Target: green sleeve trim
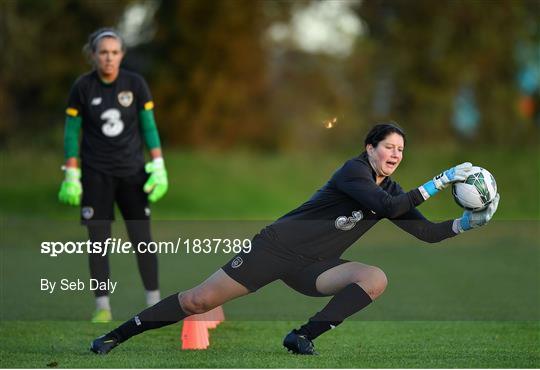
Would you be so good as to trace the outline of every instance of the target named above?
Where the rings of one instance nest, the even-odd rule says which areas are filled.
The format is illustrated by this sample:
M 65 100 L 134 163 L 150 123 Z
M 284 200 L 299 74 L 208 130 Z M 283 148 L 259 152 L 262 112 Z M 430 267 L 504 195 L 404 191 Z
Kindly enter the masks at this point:
M 156 125 L 153 110 L 149 109 L 150 110 L 144 110 L 140 111 L 139 116 L 141 126 L 141 130 L 146 144 L 149 149 L 153 149 L 161 147 L 159 135 Z
M 81 126 L 82 121 L 81 117 L 74 117 L 68 115 L 65 120 L 64 141 L 64 146 L 65 158 L 75 157 L 79 157 L 79 137 Z

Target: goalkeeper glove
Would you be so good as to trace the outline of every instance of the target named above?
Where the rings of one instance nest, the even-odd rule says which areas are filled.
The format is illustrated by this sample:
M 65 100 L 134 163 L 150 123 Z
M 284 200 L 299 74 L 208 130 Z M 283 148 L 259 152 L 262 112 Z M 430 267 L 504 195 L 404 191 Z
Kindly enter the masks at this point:
M 442 190 L 451 183 L 460 182 L 464 181 L 468 176 L 472 169 L 472 163 L 466 162 L 451 168 L 434 177 L 433 179 L 427 182 L 423 185 L 419 187 L 420 192 L 421 192 L 424 199 L 425 200 L 434 195 L 439 191 Z
M 452 228 L 456 234 L 464 232 L 474 228 L 480 227 L 486 224 L 490 221 L 497 209 L 500 197 L 498 193 L 497 193 L 492 202 L 484 210 L 478 211 L 465 211 L 462 217 L 458 219 L 454 220 Z
M 154 158 L 152 162 L 147 163 L 145 166 L 145 171 L 150 174 L 149 178 L 144 185 L 143 190 L 147 193 L 149 193 L 148 199 L 152 202 L 155 202 L 161 198 L 167 191 L 168 187 L 168 183 L 167 174 L 164 164 L 163 158 Z
M 79 205 L 81 200 L 82 188 L 80 180 L 81 176 L 81 172 L 79 168 L 75 167 L 62 167 L 65 172 L 65 178 L 61 185 L 60 190 L 58 194 L 59 201 L 63 203 L 75 206 Z

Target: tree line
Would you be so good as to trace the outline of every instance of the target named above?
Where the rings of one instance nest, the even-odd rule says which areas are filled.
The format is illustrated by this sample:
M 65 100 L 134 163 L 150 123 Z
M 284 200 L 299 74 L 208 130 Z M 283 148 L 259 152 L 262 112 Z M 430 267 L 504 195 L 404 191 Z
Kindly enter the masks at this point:
M 419 139 L 437 137 L 450 141 L 483 143 L 538 142 L 539 110 L 538 90 L 524 93 L 516 81 L 523 64 L 517 56 L 518 45 L 540 48 L 540 2 L 533 0 L 446 0 L 435 3 L 427 0 L 369 0 L 351 3 L 350 8 L 365 26 L 365 32 L 356 38 L 350 55 L 343 57 L 307 52 L 290 43 L 276 43 L 268 37 L 268 28 L 277 22 L 289 22 L 302 7 L 309 6 L 310 1 L 225 0 L 207 1 L 183 0 L 152 2 L 157 9 L 152 18 L 152 37 L 128 50 L 123 67 L 141 73 L 148 81 L 154 98 L 157 121 L 165 145 L 192 148 L 218 148 L 246 147 L 268 150 L 357 146 L 367 127 L 378 121 L 396 121 Z M 129 6 L 146 3 L 127 0 L 109 1 L 77 0 L 6 0 L 0 3 L 0 114 L 0 145 L 6 145 L 14 138 L 49 138 L 51 142 L 60 143 L 67 94 L 76 77 L 91 68 L 81 51 L 89 33 L 100 27 L 118 25 Z M 523 98 L 529 99 L 528 111 L 519 110 Z

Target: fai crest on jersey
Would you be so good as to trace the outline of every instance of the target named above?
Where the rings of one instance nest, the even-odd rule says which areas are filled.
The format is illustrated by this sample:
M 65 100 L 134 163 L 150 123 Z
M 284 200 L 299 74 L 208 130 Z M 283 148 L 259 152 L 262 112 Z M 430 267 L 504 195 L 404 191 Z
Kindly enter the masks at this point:
M 236 268 L 240 267 L 243 263 L 243 259 L 239 256 L 236 256 L 231 263 L 231 267 L 235 269 Z
M 130 91 L 123 91 L 118 94 L 118 100 L 121 105 L 125 107 L 129 107 L 132 104 L 133 100 L 133 93 Z
M 353 211 L 351 217 L 343 216 L 339 216 L 335 221 L 335 227 L 340 230 L 347 231 L 348 231 L 355 227 L 357 222 L 359 222 L 363 217 L 363 213 L 360 209 L 359 211 Z

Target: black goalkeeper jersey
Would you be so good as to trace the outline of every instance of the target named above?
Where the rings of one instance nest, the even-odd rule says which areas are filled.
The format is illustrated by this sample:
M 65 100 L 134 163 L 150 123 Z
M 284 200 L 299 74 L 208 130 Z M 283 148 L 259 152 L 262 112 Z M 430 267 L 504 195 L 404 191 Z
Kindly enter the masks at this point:
M 151 94 L 148 87 L 142 76 L 121 69 L 116 80 L 109 85 L 101 81 L 96 71 L 90 72 L 81 76 L 75 83 L 70 92 L 68 103 L 68 113 L 73 116 L 80 116 L 82 120 L 82 139 L 80 156 L 83 166 L 87 166 L 104 173 L 120 177 L 133 174 L 140 170 L 144 165 L 143 142 L 140 128 L 139 113 L 146 107 L 153 106 Z
M 430 222 L 416 209 L 424 200 L 418 188 L 405 193 L 397 182 L 388 177 L 378 186 L 375 181 L 376 175 L 369 163 L 365 152 L 359 156 L 348 161 L 334 173 L 330 180 L 305 203 L 282 217 L 263 230 L 261 234 L 272 240 L 274 244 L 290 252 L 319 260 L 338 257 L 349 247 L 380 220 L 387 218 L 404 230 L 424 241 L 436 242 L 456 235 L 452 230 L 452 221 L 437 223 Z

